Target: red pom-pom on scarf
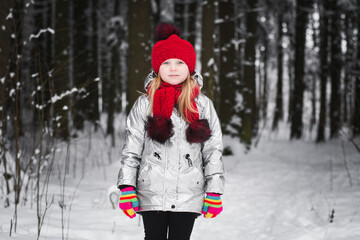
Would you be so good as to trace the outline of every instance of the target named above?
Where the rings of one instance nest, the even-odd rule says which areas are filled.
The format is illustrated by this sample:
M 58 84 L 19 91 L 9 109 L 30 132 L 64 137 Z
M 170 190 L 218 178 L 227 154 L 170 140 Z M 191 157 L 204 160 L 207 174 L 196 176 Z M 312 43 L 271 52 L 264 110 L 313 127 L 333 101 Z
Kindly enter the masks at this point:
M 200 143 L 207 140 L 211 137 L 211 132 L 208 121 L 205 119 L 202 119 L 195 121 L 190 124 L 186 131 L 187 140 L 191 143 Z
M 161 143 L 165 143 L 167 139 L 169 139 L 173 134 L 173 125 L 171 119 L 167 119 L 160 116 L 156 116 L 154 117 L 148 117 L 147 126 L 148 136 L 152 139 L 157 141 Z

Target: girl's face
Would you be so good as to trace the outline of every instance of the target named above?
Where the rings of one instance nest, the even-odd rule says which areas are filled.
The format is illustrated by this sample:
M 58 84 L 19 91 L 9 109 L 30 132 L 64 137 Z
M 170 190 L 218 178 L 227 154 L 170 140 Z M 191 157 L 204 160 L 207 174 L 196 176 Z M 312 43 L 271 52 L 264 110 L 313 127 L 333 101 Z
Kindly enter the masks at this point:
M 168 59 L 161 64 L 159 70 L 159 74 L 162 80 L 167 83 L 172 85 L 176 85 L 181 83 L 186 80 L 189 74 L 189 70 L 188 67 L 185 62 L 179 59 L 173 58 L 169 59 Z

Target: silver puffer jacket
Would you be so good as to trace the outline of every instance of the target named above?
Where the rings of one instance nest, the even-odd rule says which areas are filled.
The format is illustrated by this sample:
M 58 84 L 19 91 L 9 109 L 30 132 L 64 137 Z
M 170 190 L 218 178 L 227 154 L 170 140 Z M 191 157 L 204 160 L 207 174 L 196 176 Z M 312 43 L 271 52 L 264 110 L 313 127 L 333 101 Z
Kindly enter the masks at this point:
M 202 143 L 188 143 L 185 132 L 188 126 L 181 116 L 179 111 L 174 108 L 171 118 L 174 128 L 174 135 L 163 144 L 153 141 L 147 136 L 146 127 L 147 116 L 150 107 L 150 103 L 146 95 L 140 96 L 134 104 L 127 118 L 126 127 L 127 135 L 125 145 L 122 152 L 122 165 L 119 171 L 117 185 L 130 185 L 136 188 L 140 208 L 140 212 L 152 210 L 163 211 L 176 211 L 201 213 L 203 203 L 206 191 L 223 194 L 225 181 L 223 176 L 224 170 L 222 155 L 223 146 L 222 141 L 222 134 L 218 117 L 214 108 L 212 101 L 203 94 L 199 94 L 195 100 L 199 111 L 200 119 L 207 119 L 212 132 L 211 138 Z M 145 81 L 145 89 L 154 76 L 151 72 Z M 202 77 L 196 73 L 195 79 L 202 88 Z

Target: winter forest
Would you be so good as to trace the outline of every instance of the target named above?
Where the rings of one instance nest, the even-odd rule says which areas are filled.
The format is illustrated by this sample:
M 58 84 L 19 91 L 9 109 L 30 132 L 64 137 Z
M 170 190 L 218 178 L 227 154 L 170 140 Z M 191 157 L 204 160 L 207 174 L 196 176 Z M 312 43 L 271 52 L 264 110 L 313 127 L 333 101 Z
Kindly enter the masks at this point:
M 224 140 L 224 160 L 227 184 L 224 196 L 224 212 L 213 220 L 198 219 L 191 239 L 308 240 L 332 239 L 341 240 L 360 240 L 360 55 L 360 0 L 86 0 L 0 0 L 0 239 L 143 239 L 142 221 L 127 219 L 117 207 L 119 192 L 115 186 L 125 134 L 125 119 L 135 100 L 144 92 L 144 80 L 151 71 L 151 52 L 154 41 L 154 29 L 159 22 L 173 23 L 181 29 L 182 37 L 194 45 L 197 57 L 196 71 L 203 76 L 204 85 L 201 91 L 212 100 L 220 119 Z

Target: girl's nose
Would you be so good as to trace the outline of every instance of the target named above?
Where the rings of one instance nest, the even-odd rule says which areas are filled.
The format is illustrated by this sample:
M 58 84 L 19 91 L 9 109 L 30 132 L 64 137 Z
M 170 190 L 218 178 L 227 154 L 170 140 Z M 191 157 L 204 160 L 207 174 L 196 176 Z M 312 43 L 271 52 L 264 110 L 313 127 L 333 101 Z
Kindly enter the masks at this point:
M 176 64 L 171 63 L 170 66 L 170 70 L 176 70 Z

